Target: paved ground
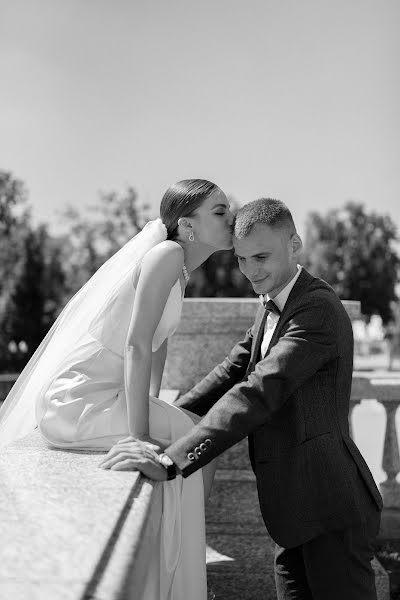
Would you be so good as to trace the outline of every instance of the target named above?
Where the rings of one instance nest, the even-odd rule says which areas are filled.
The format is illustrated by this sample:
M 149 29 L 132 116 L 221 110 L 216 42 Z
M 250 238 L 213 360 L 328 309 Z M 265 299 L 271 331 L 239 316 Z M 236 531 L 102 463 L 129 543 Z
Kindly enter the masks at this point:
M 217 480 L 207 506 L 207 566 L 209 593 L 210 600 L 276 600 L 273 573 L 273 560 L 274 544 L 268 536 L 259 511 L 255 484 L 254 480 L 242 481 Z
M 210 600 L 276 600 L 273 569 L 274 544 L 268 535 L 260 513 L 255 480 L 248 458 L 247 441 L 243 441 L 230 449 L 219 458 L 217 471 L 211 495 L 207 503 L 206 514 L 208 551 L 207 552 L 207 568 Z

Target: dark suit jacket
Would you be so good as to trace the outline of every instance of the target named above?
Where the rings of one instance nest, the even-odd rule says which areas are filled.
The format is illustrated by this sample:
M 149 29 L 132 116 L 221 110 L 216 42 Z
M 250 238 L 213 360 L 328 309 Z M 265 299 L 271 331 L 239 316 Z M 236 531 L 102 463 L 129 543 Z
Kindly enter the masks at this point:
M 205 417 L 181 439 L 167 447 L 166 452 L 180 468 L 185 478 L 244 437 L 249 436 L 250 457 L 256 477 L 261 511 L 270 536 L 283 547 L 294 547 L 328 531 L 343 529 L 366 520 L 369 510 L 382 509 L 382 500 L 368 467 L 349 435 L 348 417 L 353 365 L 353 337 L 351 323 L 341 302 L 331 287 L 303 269 L 290 294 L 276 327 L 266 356 L 261 360 L 260 347 L 264 332 L 265 310 L 260 306 L 253 326 L 246 334 L 245 339 L 234 347 L 228 357 L 176 404 Z

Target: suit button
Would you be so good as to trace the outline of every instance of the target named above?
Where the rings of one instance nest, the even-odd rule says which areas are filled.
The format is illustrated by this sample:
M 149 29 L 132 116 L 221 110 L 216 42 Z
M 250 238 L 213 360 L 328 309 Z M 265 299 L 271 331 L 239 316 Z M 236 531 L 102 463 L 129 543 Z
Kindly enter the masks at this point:
M 209 447 L 212 445 L 212 441 L 210 439 L 206 439 L 204 443 Z
M 194 450 L 194 451 L 199 457 L 202 453 L 202 452 L 200 448 L 201 447 L 196 447 Z
M 207 445 L 205 443 L 201 443 L 200 446 L 201 451 L 203 452 L 207 450 Z
M 194 461 L 196 458 L 193 452 L 189 452 L 191 453 L 188 453 L 187 457 L 190 461 Z

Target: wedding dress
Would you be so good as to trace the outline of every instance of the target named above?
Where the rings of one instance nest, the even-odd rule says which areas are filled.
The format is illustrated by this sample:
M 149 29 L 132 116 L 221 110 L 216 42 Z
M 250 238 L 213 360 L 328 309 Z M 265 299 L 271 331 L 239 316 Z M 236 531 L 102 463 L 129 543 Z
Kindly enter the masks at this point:
M 135 270 L 130 268 L 133 255 L 137 266 L 145 252 L 167 236 L 159 219 L 147 225 L 147 230 L 129 243 L 99 271 L 66 307 L 54 327 L 26 368 L 2 409 L 0 432 L 7 443 L 24 435 L 36 424 L 47 443 L 57 448 L 88 450 L 108 450 L 119 440 L 129 436 L 124 377 L 124 349 L 135 296 Z M 205 555 L 205 528 L 203 475 L 200 469 L 187 479 L 178 476 L 175 480 L 163 483 L 163 507 L 160 536 L 160 559 L 151 561 L 144 594 L 139 600 L 206 600 L 207 594 Z M 181 437 L 199 420 L 198 416 L 174 406 L 158 398 L 149 397 L 149 435 L 167 444 Z M 175 332 L 180 320 L 183 296 L 179 278 L 172 288 L 152 341 L 153 353 Z M 96 295 L 105 288 L 108 279 L 115 277 L 102 302 L 96 302 Z M 99 305 L 92 320 L 88 320 L 92 307 Z M 30 391 L 35 399 L 33 408 L 30 399 Z
M 71 354 L 68 368 L 56 374 L 37 406 L 37 421 L 42 435 L 51 445 L 63 448 L 96 449 L 108 449 L 119 440 L 129 435 L 127 424 L 126 399 L 124 389 L 124 348 L 134 297 L 134 289 L 131 278 L 124 284 L 113 306 L 90 327 L 91 339 L 87 338 L 82 345 Z M 174 480 L 163 483 L 163 510 L 161 528 L 161 565 L 151 563 L 143 600 L 205 600 L 207 596 L 205 557 L 204 497 L 202 472 L 198 471 L 185 480 L 180 475 Z M 169 404 L 161 399 L 150 397 L 149 403 L 150 436 L 168 443 L 178 439 L 191 428 L 198 417 Z M 180 320 L 182 304 L 182 291 L 179 279 L 172 288 L 153 339 L 152 347 L 153 353 L 175 332 Z

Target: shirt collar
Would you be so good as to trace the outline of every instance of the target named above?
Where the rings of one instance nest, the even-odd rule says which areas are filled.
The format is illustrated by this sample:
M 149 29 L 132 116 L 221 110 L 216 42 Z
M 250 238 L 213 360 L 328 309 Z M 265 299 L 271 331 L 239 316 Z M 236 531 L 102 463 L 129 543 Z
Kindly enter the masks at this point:
M 272 299 L 281 312 L 282 312 L 291 291 L 299 276 L 302 269 L 301 265 L 297 265 L 297 272 L 294 276 L 280 293 L 276 297 Z M 265 296 L 261 295 L 259 297 L 261 302 L 267 301 L 271 299 L 267 293 Z

